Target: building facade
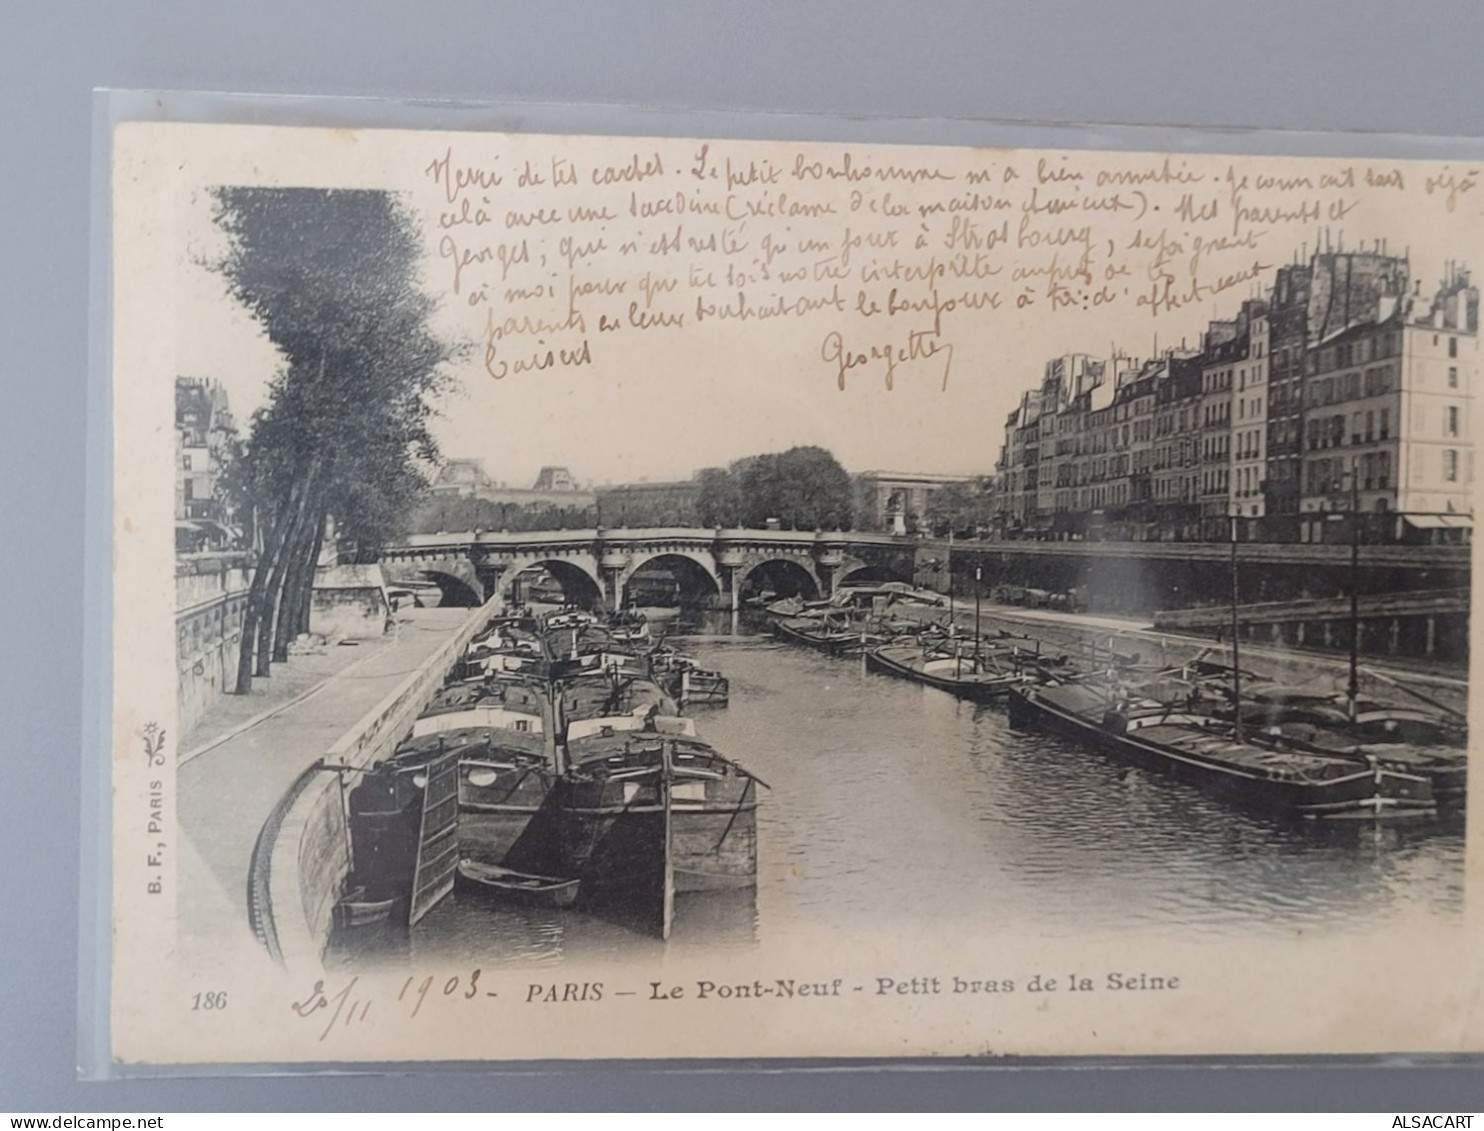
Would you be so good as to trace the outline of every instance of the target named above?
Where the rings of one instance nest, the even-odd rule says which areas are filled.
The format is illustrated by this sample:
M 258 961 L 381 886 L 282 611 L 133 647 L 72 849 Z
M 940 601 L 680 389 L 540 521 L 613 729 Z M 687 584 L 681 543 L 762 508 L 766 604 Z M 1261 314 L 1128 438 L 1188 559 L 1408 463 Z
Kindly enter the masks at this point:
M 232 513 L 222 491 L 222 475 L 228 462 L 236 431 L 227 393 L 220 383 L 210 378 L 177 377 L 175 393 L 176 443 L 175 511 L 177 551 L 223 550 L 237 539 Z
M 1405 258 L 1387 254 L 1383 245 L 1356 251 L 1320 249 L 1305 263 L 1279 267 L 1269 293 L 1243 301 L 1232 319 L 1211 321 L 1198 350 L 1171 349 L 1144 364 L 1072 354 L 1053 359 L 1005 422 L 996 472 L 993 528 L 1000 537 L 1045 539 L 1226 540 L 1323 541 L 1350 536 L 1343 518 L 1359 506 L 1367 541 L 1466 541 L 1471 529 L 1472 440 L 1469 411 L 1478 368 L 1478 292 L 1465 269 L 1451 264 L 1435 294 L 1425 301 Z
M 1471 509 L 1472 451 L 1470 428 L 1471 397 L 1478 370 L 1477 292 L 1465 271 L 1453 272 L 1425 311 L 1415 314 L 1405 301 L 1382 301 L 1370 320 L 1349 324 L 1311 349 L 1308 356 L 1301 537 L 1319 542 L 1344 532 L 1329 523 L 1330 517 L 1359 509 L 1375 537 L 1438 539 L 1462 528 Z
M 1249 314 L 1247 355 L 1238 363 L 1229 416 L 1232 428 L 1229 482 L 1228 513 L 1237 518 L 1239 536 L 1250 537 L 1257 525 L 1249 521 L 1265 515 L 1265 481 L 1267 462 L 1270 350 L 1270 319 L 1265 307 L 1255 306 Z
M 1308 309 L 1312 271 L 1309 263 L 1279 267 L 1269 301 L 1269 350 L 1265 468 L 1262 496 L 1267 529 L 1281 541 L 1298 540 L 1298 518 L 1302 489 L 1305 363 L 1308 332 Z
M 594 491 L 581 489 L 568 469 L 560 467 L 543 467 L 531 488 L 512 487 L 492 480 L 480 459 L 458 457 L 448 459 L 441 465 L 430 489 L 432 496 L 479 499 L 496 504 L 529 509 L 562 508 L 582 509 L 595 505 Z
M 664 527 L 675 526 L 694 527 L 699 525 L 699 480 L 693 479 L 680 481 L 646 482 L 600 487 L 596 492 L 596 506 L 600 525 L 608 527 Z

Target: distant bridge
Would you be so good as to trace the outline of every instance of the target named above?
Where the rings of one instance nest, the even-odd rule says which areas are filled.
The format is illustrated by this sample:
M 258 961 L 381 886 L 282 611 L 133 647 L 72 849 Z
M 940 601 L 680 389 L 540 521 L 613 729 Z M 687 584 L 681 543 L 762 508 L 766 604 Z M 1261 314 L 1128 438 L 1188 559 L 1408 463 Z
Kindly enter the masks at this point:
M 665 569 L 677 580 L 684 603 L 716 608 L 734 608 L 745 590 L 767 588 L 814 597 L 831 594 L 843 581 L 913 581 L 918 539 L 884 534 L 735 529 L 644 528 L 519 532 L 471 532 L 412 535 L 381 550 L 382 571 L 391 580 L 430 580 L 438 584 L 449 604 L 480 604 L 494 597 L 508 597 L 521 573 L 539 565 L 561 585 L 568 600 L 591 606 L 623 607 L 635 574 L 646 567 Z
M 435 581 L 450 604 L 474 605 L 497 595 L 508 596 L 522 571 L 541 565 L 562 587 L 569 600 L 593 606 L 622 607 L 636 573 L 645 567 L 662 568 L 678 581 L 685 604 L 722 609 L 733 607 L 746 592 L 764 589 L 810 596 L 830 594 L 843 582 L 896 580 L 944 590 L 951 572 L 957 592 L 972 593 L 977 568 L 984 591 L 1000 583 L 1058 591 L 1083 587 L 1095 611 L 1148 612 L 1227 602 L 1230 598 L 1229 545 L 1223 543 L 960 541 L 950 548 L 946 541 L 872 533 L 666 527 L 524 532 L 466 532 L 413 535 L 383 549 L 381 560 L 388 579 Z M 1243 602 L 1276 602 L 1330 598 L 1349 592 L 1350 546 L 1341 544 L 1243 542 L 1238 547 Z M 1358 559 L 1362 594 L 1464 588 L 1470 583 L 1471 546 L 1360 545 Z

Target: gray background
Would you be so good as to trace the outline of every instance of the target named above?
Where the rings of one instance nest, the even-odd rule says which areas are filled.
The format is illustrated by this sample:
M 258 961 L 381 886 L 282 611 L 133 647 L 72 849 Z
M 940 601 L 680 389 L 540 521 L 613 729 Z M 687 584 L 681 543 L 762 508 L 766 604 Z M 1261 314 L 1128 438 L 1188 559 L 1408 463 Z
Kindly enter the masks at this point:
M 3 377 L 0 512 L 0 669 L 6 690 L 0 816 L 0 1111 L 526 1108 L 1136 1108 L 1478 1110 L 1484 1093 L 1484 1070 L 1374 1066 L 984 1070 L 976 1068 L 778 1073 L 744 1065 L 728 1072 L 665 1073 L 639 1067 L 503 1076 L 459 1072 L 363 1078 L 224 1078 L 79 1084 L 75 1079 L 84 565 L 84 496 L 91 87 L 117 87 L 602 103 L 911 117 L 984 117 L 1181 125 L 1482 134 L 1479 70 L 1484 4 L 1260 1 L 1222 5 L 1175 0 L 1009 3 L 578 3 L 423 0 L 405 4 L 300 0 L 6 3 L 0 45 L 5 168 L 0 180 L 0 373 Z

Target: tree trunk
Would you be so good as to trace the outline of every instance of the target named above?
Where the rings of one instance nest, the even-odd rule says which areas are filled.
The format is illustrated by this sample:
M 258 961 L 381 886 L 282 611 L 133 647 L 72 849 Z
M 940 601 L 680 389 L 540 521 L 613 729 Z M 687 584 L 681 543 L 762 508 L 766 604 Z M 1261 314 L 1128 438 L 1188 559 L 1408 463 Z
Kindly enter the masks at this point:
M 321 514 L 315 528 L 315 535 L 308 558 L 308 567 L 302 581 L 302 586 L 297 607 L 297 615 L 293 623 L 295 634 L 309 632 L 312 614 L 313 600 L 313 587 L 323 546 L 325 526 L 325 516 Z
M 274 637 L 290 556 L 302 536 L 304 524 L 318 474 L 319 461 L 316 457 L 301 485 L 297 499 L 290 514 L 284 518 L 285 526 L 279 551 L 266 585 L 262 608 L 258 623 L 256 661 L 254 673 L 259 676 L 270 676 L 273 657 Z
M 312 583 L 312 554 L 315 544 L 314 529 L 316 522 L 323 522 L 321 509 L 318 505 L 308 508 L 308 517 L 294 544 L 285 556 L 288 563 L 282 597 L 280 601 L 275 626 L 272 658 L 274 662 L 287 662 L 289 645 L 299 630 L 300 608 L 304 595 L 304 582 L 307 573 Z
M 325 519 L 322 517 L 315 529 L 315 547 L 309 556 L 309 573 L 304 579 L 304 588 L 303 601 L 300 601 L 300 619 L 298 619 L 298 632 L 309 632 L 309 623 L 315 611 L 315 575 L 319 570 L 319 557 L 325 549 Z
M 273 631 L 272 662 L 286 662 L 288 658 L 288 646 L 293 636 L 292 623 L 295 614 L 300 582 L 303 571 L 303 562 L 311 536 L 308 531 L 307 524 L 301 523 L 295 534 L 294 540 L 285 553 L 286 564 L 283 588 L 277 607 Z
M 238 667 L 234 689 L 234 694 L 247 694 L 251 693 L 254 670 L 254 650 L 264 613 L 269 581 L 283 550 L 283 535 L 295 497 L 295 490 L 291 488 L 288 498 L 274 520 L 262 523 L 264 543 L 250 586 L 239 645 Z

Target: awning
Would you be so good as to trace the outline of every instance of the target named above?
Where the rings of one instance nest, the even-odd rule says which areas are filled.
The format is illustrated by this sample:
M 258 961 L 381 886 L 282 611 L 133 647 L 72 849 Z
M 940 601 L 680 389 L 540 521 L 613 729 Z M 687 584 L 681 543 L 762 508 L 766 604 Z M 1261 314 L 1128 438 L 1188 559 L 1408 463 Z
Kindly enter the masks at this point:
M 1441 514 L 1403 514 L 1403 518 L 1409 525 L 1416 529 L 1472 529 L 1472 516 Z
M 212 519 L 199 519 L 195 521 L 203 528 L 216 533 L 227 539 L 236 539 L 241 537 L 240 530 Z

